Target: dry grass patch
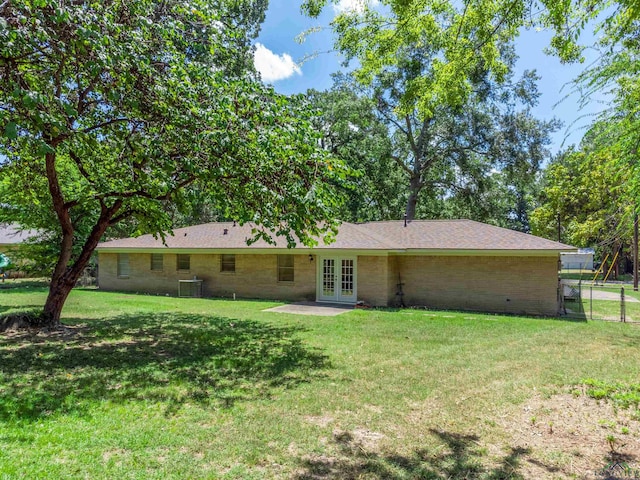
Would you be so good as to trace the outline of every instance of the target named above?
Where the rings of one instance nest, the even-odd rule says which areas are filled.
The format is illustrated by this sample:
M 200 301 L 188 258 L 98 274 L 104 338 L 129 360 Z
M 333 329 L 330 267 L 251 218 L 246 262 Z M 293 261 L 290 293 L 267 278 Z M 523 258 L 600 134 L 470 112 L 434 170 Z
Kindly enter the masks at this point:
M 611 402 L 591 398 L 585 394 L 586 386 L 568 388 L 566 392 L 549 396 L 538 393 L 529 399 L 514 412 L 500 420 L 499 424 L 510 436 L 510 446 L 529 451 L 520 469 L 525 478 L 542 479 L 606 478 L 602 471 L 610 464 L 618 462 L 640 467 L 640 423 L 633 410 L 619 408 Z

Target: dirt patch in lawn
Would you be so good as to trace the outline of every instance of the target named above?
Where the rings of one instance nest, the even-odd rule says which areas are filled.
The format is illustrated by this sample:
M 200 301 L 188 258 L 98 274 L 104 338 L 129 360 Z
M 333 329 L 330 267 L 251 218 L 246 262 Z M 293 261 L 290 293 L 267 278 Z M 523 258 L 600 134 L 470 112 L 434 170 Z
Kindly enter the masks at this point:
M 321 427 L 325 427 L 332 423 L 334 420 L 334 418 L 330 416 L 326 415 L 323 415 L 319 416 L 308 416 L 304 417 L 306 421 L 314 425 Z
M 37 343 L 53 340 L 66 340 L 86 333 L 87 329 L 86 325 L 76 325 L 70 326 L 61 324 L 54 327 L 46 328 L 36 328 L 30 327 L 26 320 L 19 320 L 10 319 L 10 323 L 6 329 L 0 328 L 0 336 L 12 341 L 21 341 Z M 6 319 L 0 319 L 1 321 Z
M 443 479 L 479 479 L 542 480 L 571 479 L 589 480 L 640 479 L 640 423 L 636 409 L 617 409 L 612 402 L 594 400 L 586 395 L 586 388 L 572 387 L 556 395 L 536 394 L 527 401 L 488 423 L 494 425 L 490 429 L 458 431 L 451 423 L 425 414 L 432 408 L 424 409 L 425 417 L 411 415 L 410 423 L 422 425 L 423 443 L 420 447 L 411 446 L 405 447 L 392 446 L 395 436 L 388 431 L 384 434 L 360 426 L 349 430 L 335 429 L 324 452 L 302 455 L 299 466 L 292 477 L 298 480 L 391 479 L 396 480 L 408 478 Z M 435 423 L 447 428 L 435 428 Z
M 547 397 L 537 394 L 522 405 L 519 411 L 512 418 L 503 418 L 502 425 L 512 438 L 511 446 L 530 452 L 521 460 L 519 471 L 524 478 L 553 479 L 640 478 L 640 425 L 634 409 L 618 409 L 611 402 L 595 400 L 587 396 L 582 388 L 577 387 L 568 392 Z

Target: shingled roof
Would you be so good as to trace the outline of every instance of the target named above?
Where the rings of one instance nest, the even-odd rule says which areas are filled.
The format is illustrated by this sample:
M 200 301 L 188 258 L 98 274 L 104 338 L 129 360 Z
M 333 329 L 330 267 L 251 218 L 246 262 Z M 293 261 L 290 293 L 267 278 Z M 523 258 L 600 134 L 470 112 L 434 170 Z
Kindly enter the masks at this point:
M 393 221 L 369 222 L 360 225 L 368 231 L 386 239 L 401 249 L 440 250 L 550 250 L 558 251 L 565 250 L 574 251 L 574 247 L 532 235 L 470 220 L 416 220 L 408 222 L 406 228 L 403 221 Z
M 342 223 L 335 242 L 326 246 L 321 239 L 315 250 L 361 250 L 384 251 L 528 251 L 548 252 L 575 251 L 574 247 L 527 234 L 470 220 L 418 220 L 407 222 L 406 227 L 403 221 L 392 221 L 370 222 L 360 224 Z M 139 237 L 114 240 L 102 243 L 98 247 L 98 251 L 134 251 L 162 249 L 181 250 L 234 250 L 279 249 L 286 248 L 286 241 L 278 238 L 275 246 L 260 240 L 250 245 L 245 242 L 252 236 L 251 231 L 254 226 L 250 224 L 240 225 L 229 222 L 211 223 L 176 229 L 173 236 L 168 236 L 163 244 L 162 240 L 151 235 L 144 235 Z
M 13 224 L 0 224 L 0 245 L 10 245 L 19 244 L 32 237 L 38 234 L 36 231 L 30 230 L 20 230 L 19 225 Z

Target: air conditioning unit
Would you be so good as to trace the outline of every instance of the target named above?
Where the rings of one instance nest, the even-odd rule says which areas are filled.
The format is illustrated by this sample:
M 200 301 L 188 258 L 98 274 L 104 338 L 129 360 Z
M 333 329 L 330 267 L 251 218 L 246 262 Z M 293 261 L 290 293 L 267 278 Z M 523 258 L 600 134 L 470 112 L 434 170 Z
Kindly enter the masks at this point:
M 195 277 L 193 279 L 185 280 L 179 280 L 178 291 L 178 296 L 186 298 L 202 298 L 202 288 L 203 280 Z

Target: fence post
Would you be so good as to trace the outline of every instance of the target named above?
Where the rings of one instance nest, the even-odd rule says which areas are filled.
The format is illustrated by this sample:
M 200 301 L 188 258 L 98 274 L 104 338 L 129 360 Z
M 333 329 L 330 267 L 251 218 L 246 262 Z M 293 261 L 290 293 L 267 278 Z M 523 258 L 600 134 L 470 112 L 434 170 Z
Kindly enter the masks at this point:
M 582 299 L 582 291 L 581 284 L 581 280 L 580 278 L 578 285 L 578 296 L 579 308 L 579 312 L 584 313 L 584 307 Z
M 593 320 L 593 287 L 591 284 L 590 289 L 590 320 Z
M 624 287 L 621 287 L 621 308 L 620 313 L 621 311 L 620 317 L 620 321 L 622 322 L 626 322 L 626 315 L 625 302 Z

